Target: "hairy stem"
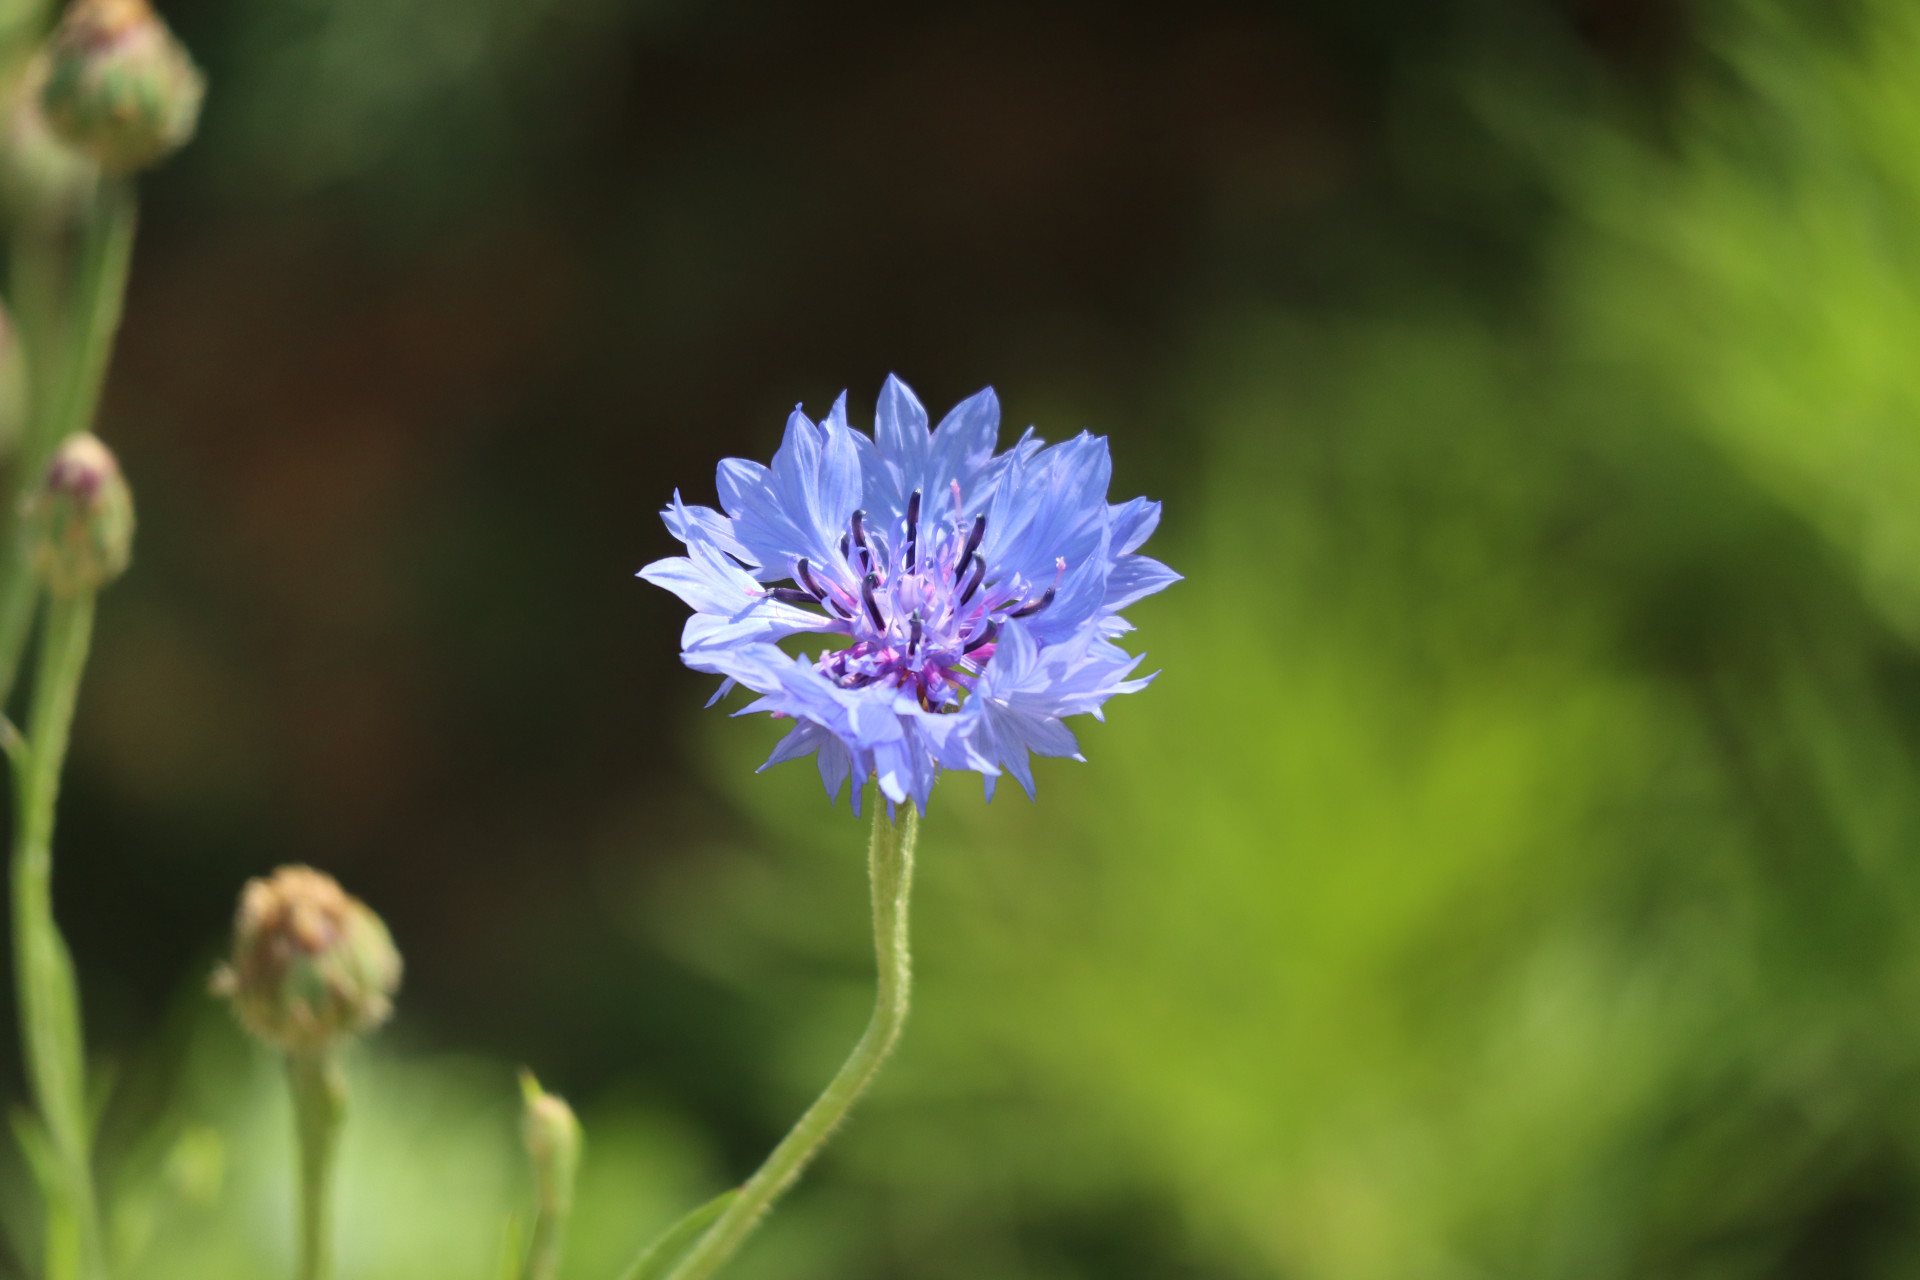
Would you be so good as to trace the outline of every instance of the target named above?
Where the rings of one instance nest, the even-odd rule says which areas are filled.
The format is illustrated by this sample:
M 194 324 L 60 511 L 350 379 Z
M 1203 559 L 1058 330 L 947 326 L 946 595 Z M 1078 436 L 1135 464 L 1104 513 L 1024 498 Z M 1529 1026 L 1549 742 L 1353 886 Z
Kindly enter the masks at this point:
M 53 917 L 51 845 L 60 780 L 80 681 L 90 643 L 95 597 L 91 591 L 51 598 L 43 630 L 27 741 L 18 747 L 15 759 L 17 815 L 12 867 L 13 918 L 17 995 L 28 1074 L 49 1145 L 47 1273 L 50 1280 L 74 1276 L 97 1280 L 106 1270 L 91 1174 L 82 1031 L 77 988 L 71 958 Z
M 298 1280 L 328 1280 L 332 1269 L 332 1180 L 346 1104 L 346 1084 L 336 1055 L 330 1048 L 312 1051 L 288 1053 L 287 1064 L 298 1138 L 299 1226 Z
M 918 812 L 909 805 L 898 823 L 888 817 L 884 798 L 876 796 L 869 860 L 878 981 L 874 1011 L 865 1032 L 842 1068 L 701 1239 L 669 1274 L 668 1280 L 708 1280 L 737 1250 L 775 1201 L 791 1186 L 873 1080 L 898 1041 L 908 1010 L 910 982 L 908 910 Z

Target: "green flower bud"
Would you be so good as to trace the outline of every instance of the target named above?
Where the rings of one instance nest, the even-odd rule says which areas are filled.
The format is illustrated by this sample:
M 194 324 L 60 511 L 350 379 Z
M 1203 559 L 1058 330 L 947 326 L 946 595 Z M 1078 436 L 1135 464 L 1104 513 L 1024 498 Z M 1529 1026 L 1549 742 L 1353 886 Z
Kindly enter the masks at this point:
M 128 566 L 135 520 L 131 495 L 112 452 L 94 435 L 83 433 L 70 436 L 57 450 L 27 511 L 34 530 L 34 567 L 51 593 L 62 596 L 100 589 L 118 577 Z
M 48 119 L 59 134 L 111 173 L 125 173 L 151 166 L 182 146 L 194 133 L 205 85 L 201 72 L 146 0 L 73 0 L 48 45 L 49 70 L 41 101 Z
M 100 176 L 99 165 L 53 133 L 40 103 L 48 73 L 47 59 L 42 54 L 36 55 L 23 72 L 0 128 L 0 198 L 14 224 L 51 229 L 76 220 L 91 204 Z
M 522 1132 L 526 1147 L 544 1186 L 550 1183 L 570 1189 L 582 1142 L 581 1126 L 568 1103 L 562 1097 L 544 1091 L 530 1071 L 522 1071 L 521 1082 L 524 1106 Z
M 371 1031 L 389 1018 L 403 963 L 383 922 L 364 903 L 346 893 L 331 876 L 303 866 L 287 866 L 267 878 L 248 881 L 239 902 L 232 959 L 214 975 L 214 992 L 229 997 L 243 1026 L 260 1040 L 292 1053 L 315 1053 L 343 1038 Z

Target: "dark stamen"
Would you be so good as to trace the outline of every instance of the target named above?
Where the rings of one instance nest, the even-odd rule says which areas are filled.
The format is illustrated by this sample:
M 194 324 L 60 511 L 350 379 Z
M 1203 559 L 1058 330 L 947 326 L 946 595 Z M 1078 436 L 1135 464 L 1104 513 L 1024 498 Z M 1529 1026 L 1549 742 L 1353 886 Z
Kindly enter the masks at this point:
M 856 509 L 852 514 L 850 522 L 852 540 L 861 552 L 863 567 L 869 570 L 873 569 L 873 560 L 868 545 L 867 537 L 863 522 L 866 514 L 864 509 Z
M 921 507 L 922 495 L 920 490 L 915 490 L 910 497 L 907 509 L 907 526 L 905 556 L 905 568 L 910 572 L 915 566 L 917 535 Z
M 995 641 L 1000 633 L 1000 625 L 997 619 L 989 619 L 982 631 L 971 637 L 965 642 L 963 651 L 969 653 Z
M 878 583 L 878 573 L 868 572 L 862 580 L 862 598 L 876 628 L 884 631 L 887 625 L 881 613 L 874 591 Z
M 816 605 L 820 603 L 818 597 L 796 588 L 776 587 L 768 589 L 766 593 L 768 597 L 786 603 L 803 606 Z
M 809 561 L 805 557 L 798 559 L 796 567 L 798 578 L 806 589 L 814 596 L 823 601 L 827 599 L 826 593 L 815 580 L 811 574 Z
M 907 652 L 910 656 L 917 650 L 923 635 L 923 624 L 917 610 L 910 619 L 910 636 Z
M 849 535 L 843 535 L 839 542 L 839 550 L 843 560 L 849 559 L 851 549 Z
M 983 538 L 987 518 L 982 514 L 976 518 L 968 537 L 962 555 L 955 568 L 955 579 L 957 580 L 965 573 Z
M 959 605 L 963 607 L 968 603 L 981 586 L 986 569 L 983 559 L 976 562 L 971 579 L 959 599 Z
M 1057 588 L 1049 587 L 1038 600 L 1010 613 L 1009 618 L 1024 618 L 1038 613 L 1050 605 L 1055 599 Z

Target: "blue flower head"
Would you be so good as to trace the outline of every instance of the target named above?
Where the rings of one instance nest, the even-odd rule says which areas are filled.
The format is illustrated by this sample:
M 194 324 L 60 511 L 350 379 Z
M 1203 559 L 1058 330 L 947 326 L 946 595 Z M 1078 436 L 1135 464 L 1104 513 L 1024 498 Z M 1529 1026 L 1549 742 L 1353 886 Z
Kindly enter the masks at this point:
M 1106 501 L 1111 467 L 1105 439 L 1085 434 L 1048 448 L 1030 429 L 1008 452 L 995 454 L 1000 410 L 991 388 L 960 403 L 930 432 L 925 410 L 906 384 L 890 377 L 881 392 L 872 439 L 848 426 L 844 393 L 817 425 L 796 408 L 771 466 L 730 457 L 717 470 L 722 511 L 684 504 L 677 491 L 662 517 L 688 553 L 649 564 L 638 576 L 676 593 L 694 610 L 681 638 L 684 663 L 760 695 L 739 714 L 766 712 L 795 722 L 766 764 L 814 754 L 831 798 L 851 776 L 856 813 L 864 780 L 872 775 L 891 804 L 912 801 L 923 810 L 941 768 L 982 773 L 989 797 L 1002 770 L 1033 792 L 1029 754 L 1081 757 L 1064 717 L 1100 713 L 1109 696 L 1143 689 L 1152 677 L 1130 678 L 1140 660 L 1113 642 L 1131 628 L 1118 611 L 1180 578 L 1166 566 L 1137 552 L 1159 522 L 1160 505 L 1141 497 L 1120 505 Z M 842 638 L 816 655 L 790 656 L 775 642 L 809 631 Z

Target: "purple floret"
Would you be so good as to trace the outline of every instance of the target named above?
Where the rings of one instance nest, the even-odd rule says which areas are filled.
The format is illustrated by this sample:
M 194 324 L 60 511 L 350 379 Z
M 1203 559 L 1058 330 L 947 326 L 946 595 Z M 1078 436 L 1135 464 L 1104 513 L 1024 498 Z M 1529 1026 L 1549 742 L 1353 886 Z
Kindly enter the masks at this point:
M 856 813 L 863 780 L 872 775 L 891 805 L 911 800 L 923 811 L 940 769 L 975 770 L 984 776 L 989 797 L 1002 770 L 1034 793 L 1028 754 L 1081 757 L 1063 717 L 1099 713 L 1107 697 L 1144 688 L 1153 677 L 1131 678 L 1140 660 L 1112 642 L 1130 628 L 1118 610 L 1180 579 L 1169 567 L 1137 552 L 1159 522 L 1160 504 L 1141 498 L 1109 505 L 1110 461 L 1105 438 L 1084 434 L 1049 448 L 1029 431 L 1007 452 L 995 455 L 1000 409 L 991 388 L 962 401 L 930 432 L 925 410 L 905 384 L 890 376 L 882 390 L 872 439 L 847 424 L 844 393 L 818 425 L 796 408 L 771 466 L 726 458 L 717 472 L 722 511 L 685 505 L 677 492 L 662 518 L 688 554 L 651 563 L 638 575 L 677 594 L 695 611 L 682 633 L 683 661 L 760 695 L 739 714 L 764 712 L 796 722 L 766 765 L 815 753 L 830 798 L 852 777 Z M 846 641 L 812 656 L 791 657 L 775 642 L 806 632 L 837 634 Z

